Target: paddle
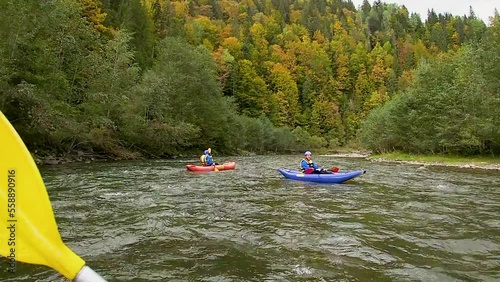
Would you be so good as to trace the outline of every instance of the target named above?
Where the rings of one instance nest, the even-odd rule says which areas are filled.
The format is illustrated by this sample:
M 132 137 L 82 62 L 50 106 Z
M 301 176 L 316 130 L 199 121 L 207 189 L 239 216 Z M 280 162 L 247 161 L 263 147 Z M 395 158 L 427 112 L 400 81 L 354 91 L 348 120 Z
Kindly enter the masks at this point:
M 314 172 L 314 168 L 309 168 L 305 170 L 304 173 L 306 174 L 310 174 Z M 335 173 L 339 171 L 339 168 L 337 167 L 333 167 L 331 171 Z
M 9 259 L 7 272 L 16 273 L 16 261 L 48 266 L 54 269 L 70 280 L 77 282 L 102 282 L 106 281 L 85 264 L 83 260 L 63 243 L 59 233 L 50 202 L 44 183 L 35 163 L 20 137 L 0 110 L 0 172 L 2 176 L 0 180 L 0 255 Z

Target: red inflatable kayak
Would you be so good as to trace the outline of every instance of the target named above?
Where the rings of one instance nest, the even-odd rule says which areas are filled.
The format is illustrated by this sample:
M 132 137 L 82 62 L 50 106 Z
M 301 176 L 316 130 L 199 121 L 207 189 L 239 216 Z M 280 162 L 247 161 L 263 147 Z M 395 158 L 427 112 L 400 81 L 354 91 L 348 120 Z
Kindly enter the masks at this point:
M 212 166 L 206 166 L 190 165 L 186 165 L 186 168 L 191 171 L 201 171 L 199 172 L 208 171 L 214 171 L 214 170 L 216 166 L 217 170 L 230 170 L 235 169 L 236 165 L 236 163 L 234 162 L 227 162 L 220 165 Z

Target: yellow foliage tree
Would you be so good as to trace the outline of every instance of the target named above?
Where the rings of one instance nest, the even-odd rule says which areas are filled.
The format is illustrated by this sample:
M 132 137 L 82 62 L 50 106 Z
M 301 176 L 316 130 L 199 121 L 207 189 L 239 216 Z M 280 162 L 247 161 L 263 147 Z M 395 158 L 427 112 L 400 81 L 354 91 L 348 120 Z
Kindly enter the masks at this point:
M 272 89 L 276 98 L 278 105 L 278 125 L 295 127 L 299 113 L 298 88 L 292 76 L 288 70 L 284 65 L 277 63 L 272 67 L 271 76 Z
M 83 8 L 83 16 L 89 20 L 93 25 L 95 29 L 102 33 L 106 33 L 110 30 L 103 24 L 106 18 L 107 14 L 103 12 L 102 12 L 101 8 L 102 4 L 99 0 L 81 0 L 81 4 Z

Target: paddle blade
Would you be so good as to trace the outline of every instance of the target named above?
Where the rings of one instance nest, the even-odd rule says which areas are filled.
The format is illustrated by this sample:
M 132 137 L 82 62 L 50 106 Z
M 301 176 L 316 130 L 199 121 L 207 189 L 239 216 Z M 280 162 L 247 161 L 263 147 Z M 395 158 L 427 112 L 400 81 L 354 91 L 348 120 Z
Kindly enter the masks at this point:
M 339 171 L 339 168 L 338 167 L 334 167 L 333 169 L 332 167 L 332 172 L 336 172 L 335 173 Z
M 304 173 L 307 174 L 311 174 L 314 170 L 314 168 L 309 168 L 305 170 Z
M 85 263 L 82 259 L 73 252 L 62 242 L 54 217 L 53 212 L 43 180 L 35 163 L 20 137 L 1 111 L 0 113 L 0 204 L 0 255 L 6 257 L 9 261 L 9 265 L 13 268 L 11 272 L 15 272 L 15 261 L 19 261 L 33 264 L 46 265 L 56 270 L 67 278 L 73 280 Z

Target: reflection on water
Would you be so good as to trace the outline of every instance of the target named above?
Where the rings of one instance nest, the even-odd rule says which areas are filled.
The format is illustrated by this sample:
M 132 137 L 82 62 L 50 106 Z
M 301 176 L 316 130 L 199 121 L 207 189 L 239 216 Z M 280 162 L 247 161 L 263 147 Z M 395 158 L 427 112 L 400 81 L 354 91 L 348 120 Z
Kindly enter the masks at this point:
M 319 163 L 339 167 L 343 170 L 365 169 L 367 173 L 346 184 L 318 184 L 286 180 L 275 170 L 281 167 L 296 168 L 300 156 L 273 156 L 269 157 L 235 157 L 237 170 L 203 173 L 188 172 L 183 166 L 193 160 L 176 160 L 83 164 L 49 167 L 42 169 L 63 240 L 91 266 L 110 281 L 481 281 L 500 280 L 500 175 L 495 171 L 430 167 L 420 170 L 418 166 L 383 163 L 371 163 L 362 159 L 315 157 Z M 0 272 L 4 281 L 64 281 L 57 273 L 45 267 L 19 264 L 16 276 Z

